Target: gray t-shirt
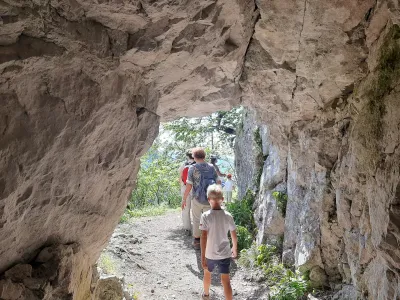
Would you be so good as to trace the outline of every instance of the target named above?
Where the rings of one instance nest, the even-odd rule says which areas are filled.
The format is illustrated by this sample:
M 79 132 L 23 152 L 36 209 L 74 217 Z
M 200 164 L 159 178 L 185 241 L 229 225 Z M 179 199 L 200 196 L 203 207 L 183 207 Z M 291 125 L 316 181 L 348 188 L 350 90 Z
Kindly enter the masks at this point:
M 228 231 L 232 231 L 236 230 L 236 226 L 233 218 L 231 214 L 225 210 L 221 209 L 222 210 L 210 210 L 202 214 L 199 227 L 201 230 L 208 231 L 207 237 L 207 241 L 205 257 L 209 259 L 217 260 L 229 258 L 231 257 L 231 250 L 229 241 L 228 236 Z

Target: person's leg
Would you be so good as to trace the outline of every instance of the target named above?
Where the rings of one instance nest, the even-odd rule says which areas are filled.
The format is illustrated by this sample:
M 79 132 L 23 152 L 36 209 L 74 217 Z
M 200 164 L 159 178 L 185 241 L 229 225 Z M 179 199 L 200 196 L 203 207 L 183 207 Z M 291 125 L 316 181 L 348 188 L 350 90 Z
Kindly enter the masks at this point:
M 207 269 L 204 269 L 203 288 L 203 296 L 208 296 L 209 294 L 210 287 L 211 283 L 211 274 L 213 270 L 218 262 L 218 261 L 206 258 L 207 265 Z
M 211 272 L 206 269 L 204 270 L 203 287 L 203 295 L 207 295 L 206 296 L 210 294 L 209 292 L 211 283 Z
M 191 231 L 192 229 L 191 214 L 191 210 L 190 212 L 191 208 L 192 198 L 192 193 L 190 193 L 187 199 L 188 216 L 188 220 L 187 218 L 188 224 L 188 230 Z
M 225 299 L 227 300 L 231 300 L 233 299 L 232 290 L 230 282 L 230 277 L 229 272 L 231 259 L 227 258 L 219 261 L 219 267 L 221 275 L 221 281 L 224 291 Z
M 228 203 L 232 201 L 232 191 L 227 191 L 226 193 L 227 201 Z
M 189 205 L 190 201 L 189 197 L 188 197 L 185 208 L 182 211 L 182 216 L 183 228 L 186 230 L 191 230 L 190 215 L 190 207 Z
M 231 279 L 229 278 L 229 274 L 221 274 L 221 281 L 223 288 L 224 286 L 224 291 L 225 299 L 228 300 L 232 300 L 233 298 L 232 292 Z
M 199 229 L 200 219 L 202 212 L 202 207 L 203 205 L 199 203 L 196 199 L 192 199 L 191 204 L 193 219 L 193 234 L 194 238 L 200 238 L 201 230 Z

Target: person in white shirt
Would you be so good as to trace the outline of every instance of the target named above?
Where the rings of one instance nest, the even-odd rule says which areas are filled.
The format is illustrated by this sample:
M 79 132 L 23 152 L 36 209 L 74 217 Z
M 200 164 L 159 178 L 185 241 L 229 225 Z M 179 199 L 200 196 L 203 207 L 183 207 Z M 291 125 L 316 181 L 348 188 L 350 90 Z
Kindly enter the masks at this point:
M 220 185 L 214 184 L 208 187 L 207 192 L 207 196 L 211 209 L 202 214 L 199 227 L 202 231 L 201 236 L 201 260 L 204 271 L 202 300 L 210 300 L 209 292 L 211 283 L 211 273 L 215 267 L 218 267 L 223 287 L 226 300 L 232 300 L 232 287 L 231 287 L 229 271 L 231 259 L 237 257 L 237 239 L 236 226 L 233 218 L 231 214 L 220 207 L 224 199 L 222 189 Z M 232 249 L 227 235 L 230 230 L 232 241 Z
M 231 202 L 232 200 L 232 195 L 234 189 L 235 191 L 235 187 L 234 183 L 231 178 L 233 177 L 231 176 L 233 175 L 229 174 L 227 175 L 227 179 L 224 186 L 225 196 L 227 203 Z
M 184 193 L 186 189 L 186 185 L 188 176 L 188 171 L 191 165 L 195 164 L 194 158 L 193 158 L 192 154 L 192 150 L 187 150 L 186 155 L 187 161 L 182 165 L 181 166 L 178 171 L 179 173 L 179 178 L 181 189 L 181 194 L 183 200 Z M 191 235 L 191 229 L 192 229 L 190 212 L 191 206 L 191 194 L 189 194 L 187 204 L 182 210 L 182 218 L 183 226 L 187 235 Z

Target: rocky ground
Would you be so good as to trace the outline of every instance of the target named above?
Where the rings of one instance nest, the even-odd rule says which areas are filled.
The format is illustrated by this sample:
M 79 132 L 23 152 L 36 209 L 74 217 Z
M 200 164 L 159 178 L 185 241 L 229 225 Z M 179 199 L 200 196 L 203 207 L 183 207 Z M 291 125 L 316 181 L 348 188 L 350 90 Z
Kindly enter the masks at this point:
M 179 212 L 172 212 L 162 216 L 138 219 L 129 224 L 122 224 L 118 226 L 102 256 L 107 257 L 109 268 L 113 269 L 117 276 L 123 276 L 128 290 L 134 295 L 134 299 L 170 299 L 185 300 L 200 299 L 203 274 L 200 261 L 200 251 L 195 251 L 191 244 L 192 238 L 186 235 L 181 225 L 181 218 Z M 250 279 L 247 271 L 240 268 L 234 260 L 231 270 L 232 285 L 234 290 L 235 299 L 257 300 L 267 299 L 267 287 Z M 211 299 L 223 299 L 223 293 L 218 274 L 213 274 L 211 294 Z

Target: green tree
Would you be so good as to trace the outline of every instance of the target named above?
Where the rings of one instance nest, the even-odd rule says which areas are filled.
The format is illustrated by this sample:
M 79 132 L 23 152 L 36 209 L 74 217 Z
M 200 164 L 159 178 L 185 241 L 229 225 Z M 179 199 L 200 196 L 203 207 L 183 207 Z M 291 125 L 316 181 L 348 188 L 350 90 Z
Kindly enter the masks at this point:
M 178 178 L 178 169 L 182 159 L 177 159 L 175 150 L 170 147 L 163 147 L 159 139 L 156 139 L 152 146 L 146 154 L 141 158 L 141 167 L 138 174 L 136 188 L 132 193 L 131 199 L 128 204 L 129 209 L 136 209 L 151 205 L 156 205 L 165 204 L 171 207 L 177 207 L 180 203 L 180 188 Z
M 159 135 L 149 150 L 141 159 L 141 166 L 137 178 L 136 187 L 133 191 L 126 212 L 124 221 L 131 216 L 136 215 L 137 210 L 143 210 L 162 205 L 173 208 L 180 206 L 181 200 L 178 169 L 186 159 L 186 150 L 198 146 L 204 147 L 207 154 L 219 154 L 220 158 L 220 163 L 225 163 L 224 171 L 229 172 L 234 174 L 233 161 L 233 144 L 236 133 L 237 124 L 242 120 L 242 108 L 235 108 L 228 112 L 218 112 L 206 117 L 198 118 L 184 118 L 160 125 L 160 131 Z
M 164 128 L 172 134 L 177 142 L 187 145 L 193 144 L 205 147 L 210 147 L 212 151 L 226 149 L 227 144 L 232 151 L 234 144 L 234 140 L 236 136 L 237 127 L 242 118 L 243 108 L 239 106 L 238 108 L 234 108 L 230 111 L 220 111 L 205 117 L 193 118 L 182 118 L 165 124 Z

